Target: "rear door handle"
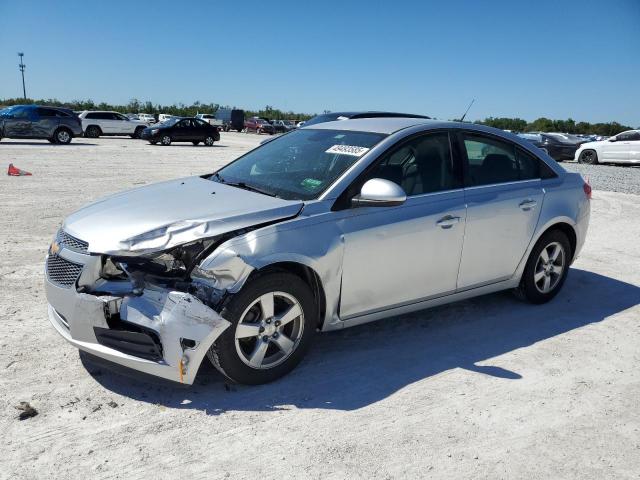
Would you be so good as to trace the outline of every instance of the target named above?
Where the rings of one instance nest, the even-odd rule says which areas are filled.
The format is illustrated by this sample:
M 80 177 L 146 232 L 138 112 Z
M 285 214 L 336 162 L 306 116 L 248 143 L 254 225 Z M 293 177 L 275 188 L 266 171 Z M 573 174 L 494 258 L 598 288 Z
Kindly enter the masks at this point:
M 537 201 L 529 199 L 522 201 L 519 205 L 520 208 L 524 211 L 528 211 L 535 207 L 537 205 Z
M 450 228 L 456 224 L 460 222 L 460 217 L 449 215 L 447 215 L 436 222 L 437 225 L 444 229 L 446 229 Z

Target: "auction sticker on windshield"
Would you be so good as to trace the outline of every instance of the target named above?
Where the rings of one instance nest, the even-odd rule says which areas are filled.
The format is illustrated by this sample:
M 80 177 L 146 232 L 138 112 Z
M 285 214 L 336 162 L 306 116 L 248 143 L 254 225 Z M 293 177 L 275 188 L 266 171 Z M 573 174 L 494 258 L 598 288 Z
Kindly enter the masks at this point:
M 336 154 L 349 155 L 359 157 L 363 155 L 370 150 L 369 148 L 357 146 L 343 145 L 334 145 L 324 152 L 326 153 Z

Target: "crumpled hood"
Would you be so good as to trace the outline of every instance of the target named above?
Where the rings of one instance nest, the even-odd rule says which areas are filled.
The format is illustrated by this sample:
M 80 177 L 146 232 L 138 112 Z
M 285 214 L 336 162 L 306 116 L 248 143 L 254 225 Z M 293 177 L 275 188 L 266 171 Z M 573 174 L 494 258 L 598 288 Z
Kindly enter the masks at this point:
M 107 197 L 86 206 L 67 217 L 62 228 L 69 234 L 87 242 L 89 252 L 117 255 L 134 255 L 165 250 L 198 239 L 211 237 L 239 229 L 292 217 L 299 213 L 303 205 L 302 201 L 287 201 L 196 177 L 190 177 L 146 186 Z

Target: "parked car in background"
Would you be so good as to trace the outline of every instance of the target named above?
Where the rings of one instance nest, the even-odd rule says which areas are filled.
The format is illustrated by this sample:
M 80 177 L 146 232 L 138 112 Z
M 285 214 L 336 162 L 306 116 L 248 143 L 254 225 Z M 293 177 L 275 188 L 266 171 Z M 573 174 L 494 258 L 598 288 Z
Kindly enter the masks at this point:
M 334 112 L 318 115 L 302 123 L 306 127 L 313 125 L 326 122 L 340 120 L 366 118 L 392 118 L 396 117 L 429 119 L 430 117 L 421 115 L 379 111 L 367 111 L 363 112 Z
M 299 121 L 298 123 L 297 121 L 296 128 L 300 128 L 304 126 L 305 122 L 306 121 Z
M 223 127 L 223 121 L 219 119 L 216 118 L 215 115 L 211 114 L 197 114 L 195 117 L 207 122 L 211 125 L 216 127 L 217 128 L 222 129 Z
M 235 131 L 240 132 L 244 129 L 245 115 L 244 110 L 238 109 L 218 109 L 215 115 L 217 119 L 222 120 L 223 124 L 223 131 L 237 130 Z
M 137 115 L 139 120 L 149 125 L 156 123 L 156 119 L 155 119 L 154 115 L 146 113 L 138 113 Z
M 174 142 L 190 142 L 197 146 L 201 141 L 207 146 L 213 146 L 214 142 L 220 140 L 220 134 L 218 128 L 198 118 L 174 118 L 144 129 L 140 138 L 147 140 L 152 144 L 160 143 L 162 145 L 166 146 L 170 145 Z
M 89 138 L 97 138 L 101 136 L 122 135 L 128 135 L 134 138 L 139 138 L 141 133 L 147 125 L 145 122 L 138 120 L 133 120 L 118 112 L 104 111 L 84 111 L 79 114 L 85 136 Z
M 521 133 L 517 135 L 532 143 L 537 147 L 543 150 L 556 161 L 572 160 L 580 144 L 559 134 L 551 133 L 531 132 L 533 133 Z
M 579 174 L 568 172 L 526 141 L 492 128 L 471 124 L 404 118 L 378 118 L 333 122 L 295 130 L 251 151 L 211 174 L 184 178 L 122 192 L 88 205 L 65 219 L 45 259 L 45 289 L 51 326 L 72 345 L 112 362 L 175 381 L 192 384 L 205 357 L 230 381 L 251 384 L 267 383 L 287 374 L 301 361 L 319 331 L 336 330 L 507 289 L 533 304 L 549 302 L 559 293 L 586 238 L 590 214 L 590 188 Z M 481 154 L 487 144 L 493 148 L 489 155 Z
M 281 120 L 273 120 L 269 123 L 274 127 L 275 133 L 284 133 L 290 130 L 291 130 L 291 128 L 285 121 Z
M 297 128 L 297 124 L 295 121 L 289 120 L 284 120 L 285 125 L 287 126 L 289 130 L 293 130 Z
M 640 164 L 640 130 L 630 130 L 618 134 L 606 140 L 586 143 L 582 144 L 579 149 L 575 152 L 575 159 L 580 163 L 592 164 L 605 163 L 634 164 Z
M 82 136 L 83 131 L 80 119 L 72 110 L 64 108 L 33 105 L 17 105 L 0 110 L 0 138 L 45 139 L 52 143 L 67 144 L 71 142 L 72 138 Z
M 256 132 L 257 134 L 266 133 L 271 135 L 275 134 L 275 130 L 274 126 L 270 124 L 267 120 L 260 118 L 255 117 L 245 120 L 244 125 L 244 130 L 246 133 L 251 132 Z

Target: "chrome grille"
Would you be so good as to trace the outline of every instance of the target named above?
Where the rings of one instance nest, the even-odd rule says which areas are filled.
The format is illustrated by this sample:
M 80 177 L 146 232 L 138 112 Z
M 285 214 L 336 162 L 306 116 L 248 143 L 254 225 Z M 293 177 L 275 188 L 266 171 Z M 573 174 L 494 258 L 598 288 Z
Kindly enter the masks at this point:
M 69 288 L 74 285 L 79 276 L 82 271 L 83 266 L 79 264 L 69 261 L 56 255 L 51 255 L 47 258 L 46 265 L 47 276 L 51 282 L 64 287 Z
M 87 253 L 88 249 L 88 243 L 82 240 L 76 238 L 68 234 L 61 229 L 58 232 L 56 239 L 59 244 L 63 247 L 74 251 L 83 253 Z

